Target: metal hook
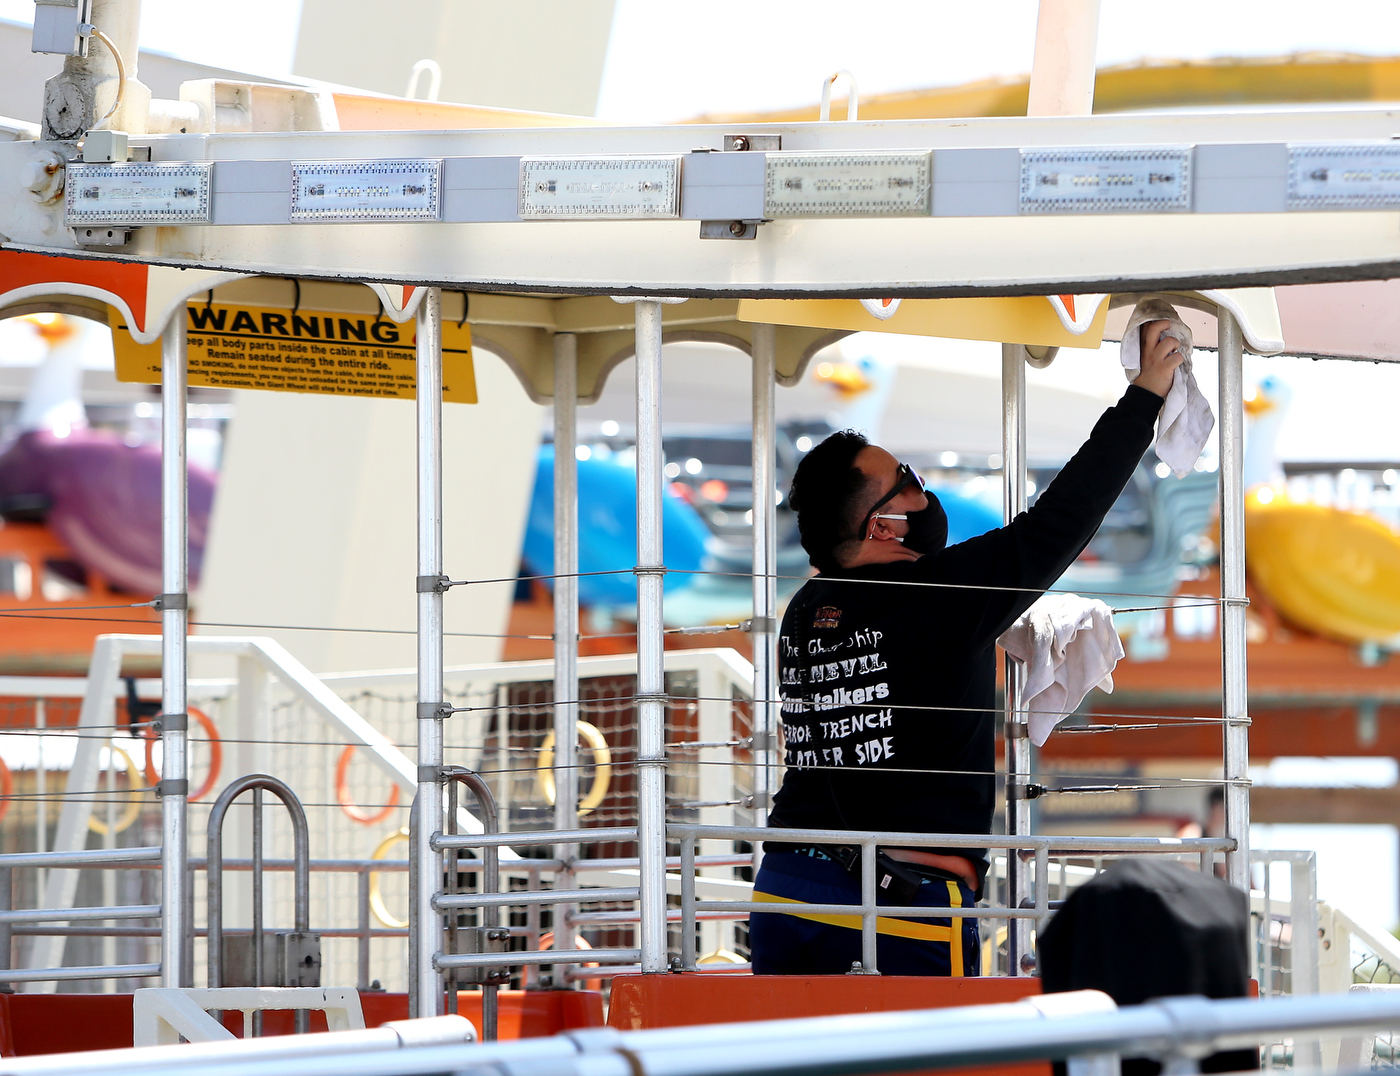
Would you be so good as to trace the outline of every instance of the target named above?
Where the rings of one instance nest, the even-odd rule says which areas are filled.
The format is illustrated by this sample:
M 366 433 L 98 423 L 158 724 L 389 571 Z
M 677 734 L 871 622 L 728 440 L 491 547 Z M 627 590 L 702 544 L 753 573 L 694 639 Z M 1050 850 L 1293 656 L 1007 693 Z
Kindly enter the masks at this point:
M 465 291 L 460 292 L 463 299 L 463 309 L 461 318 L 457 323 L 457 328 L 461 329 L 468 319 L 469 307 L 469 293 Z
M 292 309 L 292 314 L 298 313 L 301 300 L 301 289 L 299 279 L 292 278 L 292 282 L 294 286 L 294 303 Z
M 828 76 L 823 83 L 821 105 L 819 118 L 821 122 L 827 122 L 830 118 L 831 92 L 833 84 L 840 78 L 844 76 L 849 82 L 849 89 L 847 122 L 853 122 L 857 121 L 859 104 L 857 83 L 853 74 L 845 69 L 841 69 Z

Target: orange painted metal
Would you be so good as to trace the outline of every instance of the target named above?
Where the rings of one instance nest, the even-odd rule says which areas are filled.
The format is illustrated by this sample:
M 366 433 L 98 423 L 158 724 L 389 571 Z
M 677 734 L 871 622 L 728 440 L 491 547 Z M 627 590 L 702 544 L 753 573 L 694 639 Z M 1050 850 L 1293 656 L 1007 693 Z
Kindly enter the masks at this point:
M 126 1048 L 133 1046 L 131 994 L 0 994 L 0 1056 L 22 1056 Z M 502 1039 L 541 1037 L 576 1028 L 604 1026 L 601 994 L 589 991 L 499 991 L 498 1036 Z M 407 994 L 367 991 L 360 994 L 367 1029 L 377 1027 L 388 1021 L 408 1019 Z M 269 1011 L 264 1014 L 264 1035 L 294 1034 L 292 1011 Z M 459 1010 L 481 1032 L 480 991 L 460 991 Z M 242 1013 L 225 1012 L 224 1025 L 241 1038 L 243 1023 Z M 311 1031 L 327 1030 L 324 1013 L 312 1012 Z
M 132 1011 L 132 994 L 38 994 L 19 993 L 1 996 L 6 1004 L 0 1011 L 0 1017 L 8 1017 L 7 1026 L 0 1034 L 0 1043 L 4 1043 L 7 1035 L 13 1056 L 128 1048 L 133 1044 Z
M 87 670 L 94 641 L 98 635 L 115 632 L 159 634 L 159 613 L 137 604 L 150 601 L 152 595 L 115 591 L 100 574 L 88 570 L 84 586 L 61 597 L 45 598 L 46 565 L 73 562 L 71 551 L 46 527 L 39 523 L 10 522 L 0 527 L 0 560 L 20 561 L 27 565 L 32 584 L 28 597 L 0 592 L 0 674 L 82 673 Z M 158 658 L 145 661 L 145 666 L 158 667 Z
M 886 1012 L 1014 1002 L 1041 993 L 1039 978 L 959 978 L 886 976 L 767 976 L 692 974 L 618 976 L 613 981 L 608 1024 L 621 1030 L 628 1030 L 875 1012 Z M 944 1075 L 995 1072 L 1017 1076 L 1050 1076 L 1049 1062 L 939 1071 Z
M 145 329 L 148 282 L 150 267 L 144 264 L 108 260 L 73 258 L 18 251 L 2 251 L 0 255 L 0 296 L 24 290 L 8 301 L 20 303 L 39 297 L 83 295 L 105 298 L 101 293 L 120 299 L 129 308 L 138 328 Z

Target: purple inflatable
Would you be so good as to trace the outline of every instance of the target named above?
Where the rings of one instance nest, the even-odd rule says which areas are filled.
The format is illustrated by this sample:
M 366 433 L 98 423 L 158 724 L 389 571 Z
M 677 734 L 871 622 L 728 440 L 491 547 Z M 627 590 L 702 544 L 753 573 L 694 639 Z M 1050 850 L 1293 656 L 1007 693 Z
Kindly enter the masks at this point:
M 76 561 L 119 588 L 140 593 L 161 592 L 161 529 L 160 452 L 157 446 L 130 447 L 115 433 L 76 427 L 62 436 L 54 431 L 25 431 L 0 457 L 0 507 L 23 505 L 45 512 L 45 523 L 70 549 Z M 193 465 L 189 466 L 189 569 L 191 585 L 199 579 L 216 479 L 211 472 Z

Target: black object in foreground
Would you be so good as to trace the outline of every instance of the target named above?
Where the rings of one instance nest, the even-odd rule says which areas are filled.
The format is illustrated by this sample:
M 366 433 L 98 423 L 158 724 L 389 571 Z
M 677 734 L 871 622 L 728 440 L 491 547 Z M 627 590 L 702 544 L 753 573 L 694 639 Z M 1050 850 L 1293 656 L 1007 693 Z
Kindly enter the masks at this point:
M 1189 995 L 1220 999 L 1246 996 L 1249 989 L 1249 911 L 1247 895 L 1219 879 L 1193 871 L 1178 863 L 1154 858 L 1121 859 L 1072 894 L 1039 938 L 1038 961 L 1045 993 L 1097 988 L 1111 996 L 1119 1006 L 1139 1004 L 1154 998 Z M 1230 1072 L 1259 1067 L 1257 1049 L 1221 1052 L 1201 1060 L 1201 1072 Z M 1162 1070 L 1159 1063 L 1145 1059 L 1124 1059 L 1123 1076 L 1154 1076 Z

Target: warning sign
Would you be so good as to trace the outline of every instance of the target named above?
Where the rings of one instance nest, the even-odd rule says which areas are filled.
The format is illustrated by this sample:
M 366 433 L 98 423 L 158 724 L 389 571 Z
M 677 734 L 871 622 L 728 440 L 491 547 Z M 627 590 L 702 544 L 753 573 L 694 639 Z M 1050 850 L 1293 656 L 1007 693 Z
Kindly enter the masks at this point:
M 407 399 L 415 398 L 415 321 L 400 324 L 372 315 L 215 303 L 194 303 L 186 306 L 188 383 L 193 386 Z M 442 323 L 444 401 L 477 403 L 469 326 Z M 116 309 L 109 310 L 119 382 L 159 383 L 161 379 L 161 350 L 159 342 L 148 345 L 136 344 Z

